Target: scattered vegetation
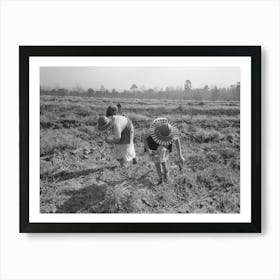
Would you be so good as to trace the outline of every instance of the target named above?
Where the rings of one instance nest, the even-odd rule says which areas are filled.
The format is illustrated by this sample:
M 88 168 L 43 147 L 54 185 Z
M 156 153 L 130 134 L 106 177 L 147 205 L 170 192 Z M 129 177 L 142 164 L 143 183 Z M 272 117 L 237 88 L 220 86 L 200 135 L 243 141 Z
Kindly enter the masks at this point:
M 238 213 L 240 209 L 240 133 L 239 102 L 233 101 L 216 102 L 188 100 L 115 99 L 115 103 L 122 102 L 124 113 L 131 118 L 135 127 L 135 142 L 139 163 L 128 168 L 121 170 L 113 158 L 112 147 L 104 143 L 102 135 L 95 128 L 98 115 L 104 113 L 105 109 L 113 100 L 107 98 L 67 96 L 45 96 L 41 97 L 40 141 L 41 205 L 41 213 L 223 213 Z M 151 162 L 147 161 L 147 156 L 143 151 L 143 146 L 140 140 L 142 134 L 149 126 L 151 120 L 156 117 L 166 115 L 175 122 L 180 130 L 183 152 L 186 162 L 181 173 L 176 163 L 176 155 L 175 148 L 170 157 L 170 183 L 156 186 L 156 173 Z

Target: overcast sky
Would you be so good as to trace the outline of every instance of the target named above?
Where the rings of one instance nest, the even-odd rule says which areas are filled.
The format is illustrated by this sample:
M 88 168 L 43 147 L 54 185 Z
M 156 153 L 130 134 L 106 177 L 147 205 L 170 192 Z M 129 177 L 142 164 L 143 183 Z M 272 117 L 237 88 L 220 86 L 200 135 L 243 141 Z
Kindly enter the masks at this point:
M 240 81 L 240 67 L 40 67 L 40 85 L 44 87 L 49 87 L 74 88 L 79 86 L 85 89 L 91 88 L 95 89 L 99 89 L 101 85 L 104 85 L 106 89 L 111 90 L 114 88 L 118 90 L 130 89 L 132 84 L 136 84 L 138 87 L 143 86 L 146 88 L 152 88 L 157 87 L 165 89 L 168 86 L 178 86 L 183 87 L 185 80 L 191 80 L 193 88 L 202 87 L 206 85 L 228 86 L 237 82 Z

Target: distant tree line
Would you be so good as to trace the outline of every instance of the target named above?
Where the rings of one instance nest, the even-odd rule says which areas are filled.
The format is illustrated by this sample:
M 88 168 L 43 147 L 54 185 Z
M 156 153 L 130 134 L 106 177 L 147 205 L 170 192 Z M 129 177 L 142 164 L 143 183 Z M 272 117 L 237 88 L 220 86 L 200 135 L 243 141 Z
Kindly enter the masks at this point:
M 186 80 L 183 87 L 175 87 L 171 86 L 164 88 L 166 89 L 156 87 L 154 88 L 148 88 L 148 89 L 143 86 L 139 87 L 135 84 L 132 84 L 129 90 L 119 91 L 114 89 L 110 90 L 106 89 L 103 85 L 97 90 L 90 88 L 87 90 L 83 90 L 81 87 L 70 90 L 71 89 L 60 88 L 48 89 L 41 87 L 40 92 L 41 95 L 66 96 L 95 97 L 121 98 L 158 99 L 181 99 L 192 100 L 227 101 L 240 101 L 240 81 L 228 87 L 224 87 L 210 86 L 206 85 L 200 88 L 193 88 L 190 80 Z

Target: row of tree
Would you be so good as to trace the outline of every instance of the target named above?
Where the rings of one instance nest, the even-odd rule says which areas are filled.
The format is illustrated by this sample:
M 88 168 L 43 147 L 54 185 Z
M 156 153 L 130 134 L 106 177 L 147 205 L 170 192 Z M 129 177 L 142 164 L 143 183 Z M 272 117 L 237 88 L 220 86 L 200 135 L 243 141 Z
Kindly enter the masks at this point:
M 84 90 L 80 87 L 71 90 L 63 88 L 48 89 L 41 87 L 40 90 L 41 95 L 71 96 L 98 97 L 121 98 L 132 98 L 147 99 L 151 98 L 162 99 L 177 99 L 196 100 L 227 101 L 240 101 L 240 81 L 228 87 L 221 87 L 213 86 L 209 87 L 208 84 L 201 88 L 192 88 L 192 84 L 190 80 L 186 80 L 183 87 L 166 87 L 165 89 L 156 87 L 147 89 L 142 86 L 138 88 L 137 84 L 132 84 L 129 90 L 119 91 L 113 89 L 109 91 L 103 85 L 97 90 L 90 88 L 88 90 Z

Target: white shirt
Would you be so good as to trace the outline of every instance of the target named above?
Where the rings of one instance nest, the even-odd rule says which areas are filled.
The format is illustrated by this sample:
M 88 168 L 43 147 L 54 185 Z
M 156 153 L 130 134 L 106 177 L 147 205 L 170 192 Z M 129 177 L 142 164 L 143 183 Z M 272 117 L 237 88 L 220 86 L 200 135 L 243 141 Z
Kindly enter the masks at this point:
M 125 127 L 126 127 L 127 123 L 127 118 L 121 115 L 114 115 L 116 116 L 112 116 L 113 120 L 113 132 L 114 136 L 116 139 L 120 139 L 121 138 L 121 134 Z

